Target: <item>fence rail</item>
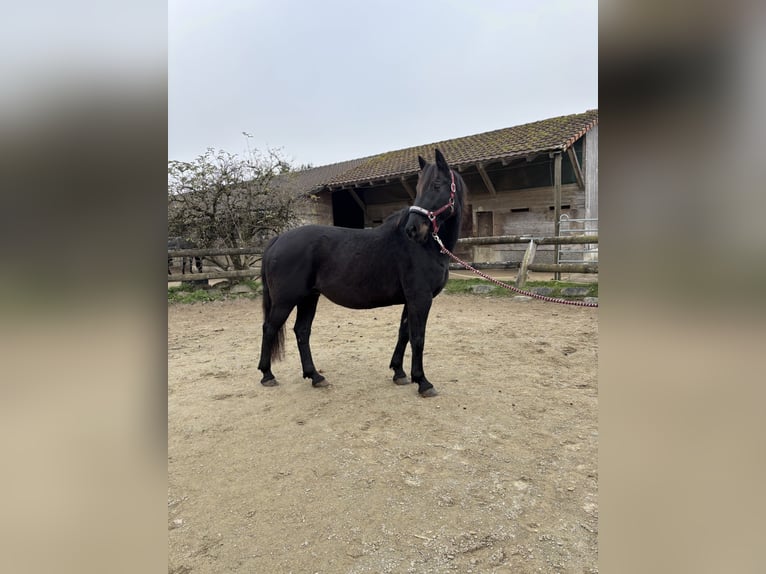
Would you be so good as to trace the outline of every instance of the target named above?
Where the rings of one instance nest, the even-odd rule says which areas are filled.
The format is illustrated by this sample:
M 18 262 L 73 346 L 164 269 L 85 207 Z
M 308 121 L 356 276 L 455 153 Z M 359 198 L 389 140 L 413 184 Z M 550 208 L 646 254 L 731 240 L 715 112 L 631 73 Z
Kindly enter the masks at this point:
M 247 255 L 260 254 L 264 251 L 262 247 L 244 247 L 240 248 L 202 248 L 188 249 L 168 250 L 168 257 L 191 257 L 198 256 L 202 257 L 207 256 L 234 255 Z
M 573 273 L 594 274 L 598 273 L 598 263 L 531 263 L 525 268 L 529 271 L 544 273 Z M 481 270 L 512 270 L 521 269 L 523 263 L 517 262 L 470 262 L 471 266 Z M 463 266 L 457 263 L 450 263 L 449 268 L 452 270 L 465 270 Z
M 533 237 L 529 235 L 503 236 L 461 238 L 457 241 L 459 245 L 488 245 L 509 244 L 554 245 L 598 244 L 598 235 L 575 235 L 555 237 Z M 260 265 L 244 270 L 225 270 L 210 272 L 184 274 L 176 273 L 168 274 L 168 282 L 257 277 L 260 273 Z M 242 248 L 216 248 L 168 250 L 168 257 L 203 257 L 233 255 L 262 255 L 263 247 L 244 247 Z M 529 262 L 524 271 L 563 273 L 598 273 L 598 262 L 545 264 Z M 515 269 L 520 267 L 519 263 L 502 263 L 472 262 L 471 264 L 478 269 Z M 463 269 L 458 264 L 451 264 L 450 269 Z
M 530 235 L 521 235 L 517 236 L 503 235 L 505 236 L 476 237 L 462 238 L 457 240 L 459 245 L 483 245 L 506 244 L 527 244 L 531 241 L 538 245 L 582 244 L 593 243 L 598 243 L 598 235 L 574 235 L 563 237 L 534 237 Z
M 510 262 L 498 263 L 475 262 L 470 264 L 479 270 L 495 269 L 519 269 L 517 281 L 517 286 L 522 287 L 526 280 L 527 271 L 556 273 L 556 279 L 560 278 L 560 273 L 584 273 L 593 274 L 598 273 L 598 262 L 575 262 L 571 261 L 548 264 L 542 263 L 534 263 L 535 248 L 539 245 L 575 245 L 598 244 L 598 233 L 591 235 L 574 235 L 547 237 L 534 237 L 530 235 L 479 237 L 462 238 L 457 241 L 459 245 L 527 244 L 528 248 L 521 263 Z M 461 265 L 453 263 L 449 265 L 451 269 L 462 269 Z
M 260 274 L 260 266 L 242 270 L 224 270 L 209 272 L 182 274 L 184 273 L 178 273 L 168 274 L 168 282 L 177 282 L 202 281 L 213 279 L 245 278 L 258 277 Z M 175 257 L 205 257 L 239 255 L 262 255 L 263 247 L 243 247 L 241 248 L 204 248 L 168 250 L 168 258 Z
M 212 272 L 192 273 L 188 273 L 184 274 L 176 273 L 168 275 L 168 282 L 180 282 L 200 281 L 212 279 L 243 278 L 260 277 L 260 268 L 251 268 L 244 270 L 233 270 Z

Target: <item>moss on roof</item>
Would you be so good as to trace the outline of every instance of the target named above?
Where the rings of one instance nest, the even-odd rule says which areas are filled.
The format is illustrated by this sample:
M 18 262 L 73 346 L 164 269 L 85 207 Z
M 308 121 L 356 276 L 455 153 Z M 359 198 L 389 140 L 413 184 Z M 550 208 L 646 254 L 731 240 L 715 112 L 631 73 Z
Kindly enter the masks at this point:
M 432 157 L 433 149 L 438 147 L 450 164 L 458 166 L 502 159 L 510 159 L 552 151 L 564 151 L 598 123 L 598 109 L 578 114 L 557 117 L 497 130 L 383 153 L 372 156 L 308 170 L 303 176 L 307 183 L 311 181 L 311 191 L 327 186 L 342 186 L 410 175 L 418 171 L 418 155 L 428 158 Z

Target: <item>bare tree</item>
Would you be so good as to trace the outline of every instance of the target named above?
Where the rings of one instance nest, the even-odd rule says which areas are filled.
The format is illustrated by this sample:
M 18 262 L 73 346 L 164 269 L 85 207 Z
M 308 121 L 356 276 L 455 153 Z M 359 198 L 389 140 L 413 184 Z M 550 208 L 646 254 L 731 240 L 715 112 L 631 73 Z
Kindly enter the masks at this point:
M 290 174 L 292 166 L 276 151 L 270 150 L 265 153 L 249 151 L 249 157 L 245 159 L 225 151 L 210 148 L 192 162 L 168 161 L 168 236 L 180 236 L 194 240 L 201 247 L 225 247 L 264 246 L 269 238 L 293 225 L 296 220 L 296 212 L 304 198 L 288 185 L 280 185 Z M 229 260 L 235 269 L 244 269 L 251 261 L 236 255 L 229 258 L 208 258 L 224 269 L 229 268 Z

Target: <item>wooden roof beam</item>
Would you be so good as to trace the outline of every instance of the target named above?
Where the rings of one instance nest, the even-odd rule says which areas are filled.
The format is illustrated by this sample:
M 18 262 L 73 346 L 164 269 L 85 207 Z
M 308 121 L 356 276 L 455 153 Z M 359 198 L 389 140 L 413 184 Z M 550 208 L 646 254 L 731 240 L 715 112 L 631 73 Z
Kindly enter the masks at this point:
M 583 173 L 573 146 L 571 146 L 567 149 L 567 153 L 574 170 L 575 175 L 580 191 L 585 189 Z
M 361 208 L 362 212 L 366 214 L 366 206 L 359 196 L 358 195 L 353 189 L 348 189 L 349 193 L 354 200 L 359 206 Z
M 496 190 L 485 169 L 483 163 L 477 164 L 477 169 L 487 189 L 491 195 L 496 195 Z
M 404 177 L 399 178 L 402 184 L 402 185 L 412 200 L 414 200 L 416 196 L 414 191 L 411 185 L 406 180 Z

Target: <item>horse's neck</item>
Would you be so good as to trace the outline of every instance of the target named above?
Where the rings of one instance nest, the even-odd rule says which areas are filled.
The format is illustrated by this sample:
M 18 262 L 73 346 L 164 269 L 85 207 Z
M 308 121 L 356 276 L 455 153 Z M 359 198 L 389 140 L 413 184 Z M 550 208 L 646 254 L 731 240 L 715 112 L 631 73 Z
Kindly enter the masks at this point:
M 456 205 L 456 210 L 454 215 L 442 225 L 442 227 L 439 233 L 441 239 L 447 249 L 454 251 L 459 235 L 461 224 L 462 213 L 459 205 Z

